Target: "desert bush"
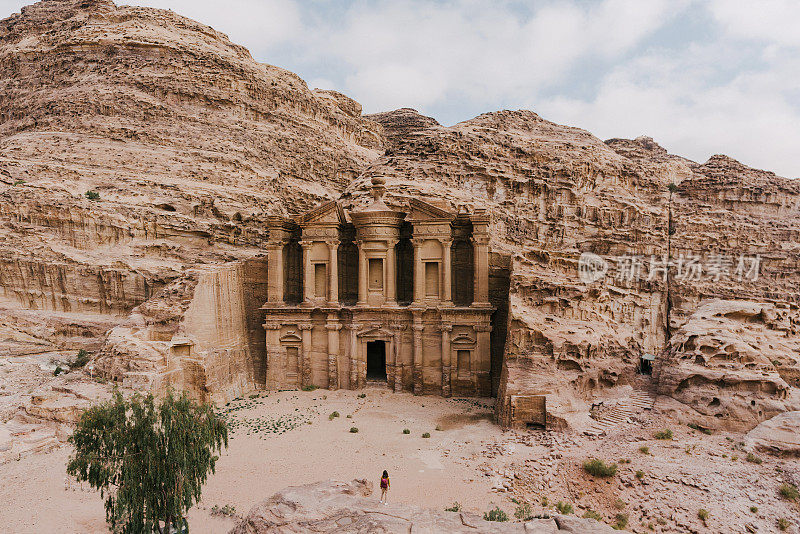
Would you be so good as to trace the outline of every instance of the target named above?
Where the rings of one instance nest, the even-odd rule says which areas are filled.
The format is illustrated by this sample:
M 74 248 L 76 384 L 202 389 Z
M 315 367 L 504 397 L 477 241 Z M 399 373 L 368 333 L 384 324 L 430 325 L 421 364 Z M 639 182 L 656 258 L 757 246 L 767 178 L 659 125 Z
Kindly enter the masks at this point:
M 483 518 L 488 521 L 503 522 L 508 521 L 508 515 L 502 510 L 498 506 L 484 513 Z
M 408 435 L 406 434 L 410 434 L 410 429 L 406 429 L 408 428 L 404 429 L 403 429 L 402 433 Z
M 750 508 L 750 512 L 753 513 L 757 513 L 758 511 L 758 507 L 756 506 L 751 506 Z
M 332 419 L 340 417 L 340 413 L 339 415 L 338 411 L 333 411 L 329 416 L 329 420 L 334 420 Z
M 757 464 L 761 464 L 763 461 L 762 459 L 756 456 L 752 453 L 748 453 L 746 457 L 746 460 L 751 463 Z
M 358 395 L 358 398 L 362 398 L 360 399 L 366 398 L 367 395 L 364 393 Z
M 706 509 L 699 509 L 697 514 L 699 519 L 705 524 L 710 514 L 709 513 Z
M 549 506 L 549 502 L 547 497 L 545 495 L 541 500 L 541 506 L 543 507 L 547 507 Z
M 217 505 L 213 506 L 210 511 L 211 515 L 216 516 L 223 516 L 230 517 L 234 516 L 236 512 L 236 508 L 234 506 L 227 504 L 221 507 Z
M 609 477 L 614 476 L 617 472 L 618 467 L 616 463 L 608 464 L 598 459 L 592 459 L 583 463 L 583 469 L 588 473 L 596 477 Z
M 671 440 L 673 437 L 673 433 L 671 429 L 665 429 L 660 431 L 659 431 L 654 434 L 655 439 L 664 440 Z
M 301 387 L 302 391 L 308 392 L 313 391 L 317 389 L 317 386 L 313 385 L 307 385 L 305 386 Z
M 789 520 L 785 518 L 779 518 L 777 521 L 777 526 L 779 530 L 784 531 L 785 531 L 789 528 L 790 524 Z
M 640 470 L 637 470 L 635 473 L 636 478 L 641 480 L 642 479 L 643 479 L 645 474 L 644 471 Z
M 687 426 L 702 433 L 707 435 L 711 435 L 713 433 L 710 429 L 702 427 L 699 425 L 695 423 L 689 423 Z
M 427 432 L 422 434 L 422 438 L 430 438 L 430 433 Z
M 612 526 L 613 529 L 618 530 L 623 530 L 627 527 L 629 520 L 628 514 L 618 513 L 615 517 L 615 522 Z
M 567 515 L 572 514 L 574 510 L 571 504 L 560 501 L 556 503 L 555 507 L 559 513 L 563 515 Z
M 68 366 L 72 369 L 82 368 L 89 362 L 90 356 L 88 352 L 84 349 L 80 349 L 74 359 L 68 362 Z
M 350 433 L 358 433 L 359 431 L 360 430 L 356 427 L 351 427 L 350 429 Z
M 13 183 L 13 186 L 16 186 L 25 184 L 25 181 L 21 179 L 17 180 Z
M 614 504 L 614 507 L 619 510 L 620 510 L 624 509 L 627 505 L 627 503 L 621 499 L 617 498 Z
M 522 521 L 527 521 L 531 519 L 533 514 L 531 505 L 527 503 L 521 503 L 516 509 L 514 513 L 515 518 Z
M 89 190 L 91 191 L 86 191 L 85 196 L 87 199 L 92 200 L 98 200 L 100 199 L 100 195 L 97 191 Z
M 646 455 L 649 454 L 649 447 L 647 446 L 642 446 L 640 447 L 639 448 L 639 452 Z
M 438 424 L 435 428 L 436 431 L 443 431 L 443 428 L 439 425 Z
M 457 501 L 455 502 L 454 502 L 452 506 L 445 508 L 445 511 L 452 512 L 459 512 L 461 509 L 461 505 Z
M 780 495 L 785 499 L 793 501 L 800 501 L 800 492 L 794 484 L 785 483 L 780 486 L 779 491 Z
M 599 521 L 603 520 L 602 516 L 597 512 L 591 509 L 587 509 L 583 515 L 583 518 L 592 519 Z
M 58 376 L 64 372 L 64 369 L 59 365 L 54 369 L 53 374 L 54 376 Z

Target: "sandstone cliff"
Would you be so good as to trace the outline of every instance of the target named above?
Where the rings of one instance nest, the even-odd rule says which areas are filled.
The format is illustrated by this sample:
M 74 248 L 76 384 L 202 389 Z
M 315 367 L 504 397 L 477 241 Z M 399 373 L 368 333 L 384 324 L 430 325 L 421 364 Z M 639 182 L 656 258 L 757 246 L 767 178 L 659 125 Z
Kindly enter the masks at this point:
M 797 351 L 800 184 L 716 155 L 702 165 L 671 154 L 649 138 L 600 140 L 582 129 L 555 124 L 529 111 L 498 111 L 447 127 L 408 108 L 362 117 L 360 105 L 335 91 L 312 91 L 293 73 L 254 61 L 247 51 L 213 29 L 164 10 L 118 6 L 107 0 L 45 0 L 0 23 L 0 305 L 12 326 L 42 341 L 75 347 L 104 345 L 97 367 L 112 378 L 149 387 L 165 382 L 192 390 L 198 397 L 238 395 L 263 373 L 259 357 L 259 273 L 267 214 L 298 214 L 323 199 L 340 197 L 347 206 L 362 204 L 371 177 L 386 176 L 389 202 L 402 205 L 411 194 L 453 207 L 487 208 L 492 215 L 492 301 L 498 308 L 491 344 L 505 351 L 505 367 L 493 369 L 502 420 L 505 394 L 551 394 L 548 410 L 556 421 L 583 411 L 608 388 L 623 384 L 652 389 L 685 403 L 690 413 L 724 423 L 697 399 L 740 397 L 724 424 L 749 426 L 786 407 L 799 376 Z M 707 300 L 746 301 L 780 317 L 779 327 L 737 318 L 731 334 L 776 354 L 758 359 L 758 387 L 742 386 L 750 380 L 680 379 L 685 364 L 651 378 L 637 375 L 640 356 L 651 353 L 681 363 L 694 313 Z M 675 269 L 663 277 L 658 262 L 726 255 L 726 276 L 679 277 Z M 579 257 L 588 251 L 609 261 L 608 275 L 589 284 L 579 278 Z M 737 259 L 758 257 L 757 277 L 736 275 Z M 611 270 L 633 256 L 642 262 L 637 276 L 620 276 Z M 750 358 L 726 359 L 726 373 L 747 373 Z M 712 357 L 698 376 L 716 374 Z M 716 338 L 714 352 L 728 347 Z M 711 330 L 728 326 L 702 323 Z

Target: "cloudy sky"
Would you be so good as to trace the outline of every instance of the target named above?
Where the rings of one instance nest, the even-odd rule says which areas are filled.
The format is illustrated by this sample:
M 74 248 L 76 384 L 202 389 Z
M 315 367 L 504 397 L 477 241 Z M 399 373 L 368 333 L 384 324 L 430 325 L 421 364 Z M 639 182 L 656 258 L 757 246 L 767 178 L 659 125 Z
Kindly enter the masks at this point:
M 497 109 L 530 109 L 551 120 L 588 129 L 600 138 L 651 136 L 672 152 L 703 162 L 714 153 L 725 153 L 752 166 L 768 169 L 789 177 L 800 177 L 800 0 L 614 0 L 532 1 L 470 0 L 456 1 L 382 0 L 140 0 L 131 3 L 168 8 L 210 25 L 249 48 L 257 60 L 278 65 L 300 74 L 311 87 L 338 89 L 361 102 L 366 113 L 410 106 L 448 125 Z M 0 18 L 12 13 L 27 2 L 0 0 Z

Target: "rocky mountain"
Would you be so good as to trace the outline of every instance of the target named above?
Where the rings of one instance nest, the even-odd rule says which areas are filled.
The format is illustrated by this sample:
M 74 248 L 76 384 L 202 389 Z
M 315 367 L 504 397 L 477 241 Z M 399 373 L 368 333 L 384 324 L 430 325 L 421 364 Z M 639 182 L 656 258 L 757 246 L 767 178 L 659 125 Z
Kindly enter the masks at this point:
M 491 342 L 505 347 L 504 369 L 498 369 L 500 398 L 517 393 L 547 394 L 551 419 L 567 423 L 607 389 L 621 384 L 649 388 L 683 402 L 688 414 L 719 426 L 748 427 L 779 411 L 797 408 L 800 238 L 800 184 L 717 155 L 702 165 L 671 154 L 650 138 L 600 140 L 585 130 L 551 123 L 530 111 L 495 111 L 449 127 L 408 108 L 364 116 L 358 103 L 336 92 L 311 90 L 295 74 L 254 61 L 248 52 L 215 30 L 165 10 L 114 5 L 110 0 L 44 0 L 0 22 L 0 299 L 6 323 L 34 338 L 61 346 L 101 348 L 96 367 L 137 384 L 153 386 L 153 376 L 205 396 L 231 397 L 251 387 L 252 366 L 263 346 L 257 309 L 263 296 L 265 221 L 270 214 L 298 214 L 323 199 L 340 198 L 347 207 L 364 202 L 371 177 L 387 178 L 387 202 L 402 206 L 410 195 L 459 208 L 486 208 L 491 213 L 493 300 L 499 309 Z M 604 276 L 588 282 L 580 277 L 581 258 L 588 253 L 603 260 Z M 171 361 L 171 350 L 191 340 L 202 359 Z M 657 355 L 655 382 L 638 374 L 641 356 Z M 717 320 L 699 311 L 710 302 L 736 302 Z M 703 327 L 709 345 L 687 346 L 695 327 Z M 657 365 L 675 359 L 689 363 L 667 373 Z M 708 407 L 714 398 L 736 400 Z

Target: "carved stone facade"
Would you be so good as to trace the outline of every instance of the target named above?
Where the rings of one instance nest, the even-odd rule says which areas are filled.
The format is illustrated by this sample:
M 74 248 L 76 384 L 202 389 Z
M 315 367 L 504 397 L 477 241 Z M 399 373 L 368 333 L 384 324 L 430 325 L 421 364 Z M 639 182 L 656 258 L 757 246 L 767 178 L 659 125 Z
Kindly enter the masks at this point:
M 383 201 L 383 180 L 373 180 L 373 202 L 364 209 L 347 212 L 336 202 L 328 202 L 301 216 L 297 222 L 281 218 L 270 219 L 268 254 L 269 292 L 264 307 L 267 357 L 265 388 L 272 389 L 312 386 L 334 389 L 359 389 L 369 380 L 384 381 L 393 391 L 410 390 L 416 394 L 467 395 L 491 395 L 491 318 L 495 308 L 489 301 L 489 217 L 483 212 L 456 215 L 417 199 L 410 199 L 408 213 L 389 208 Z M 292 254 L 299 244 L 303 255 Z M 298 303 L 291 295 L 301 295 Z

